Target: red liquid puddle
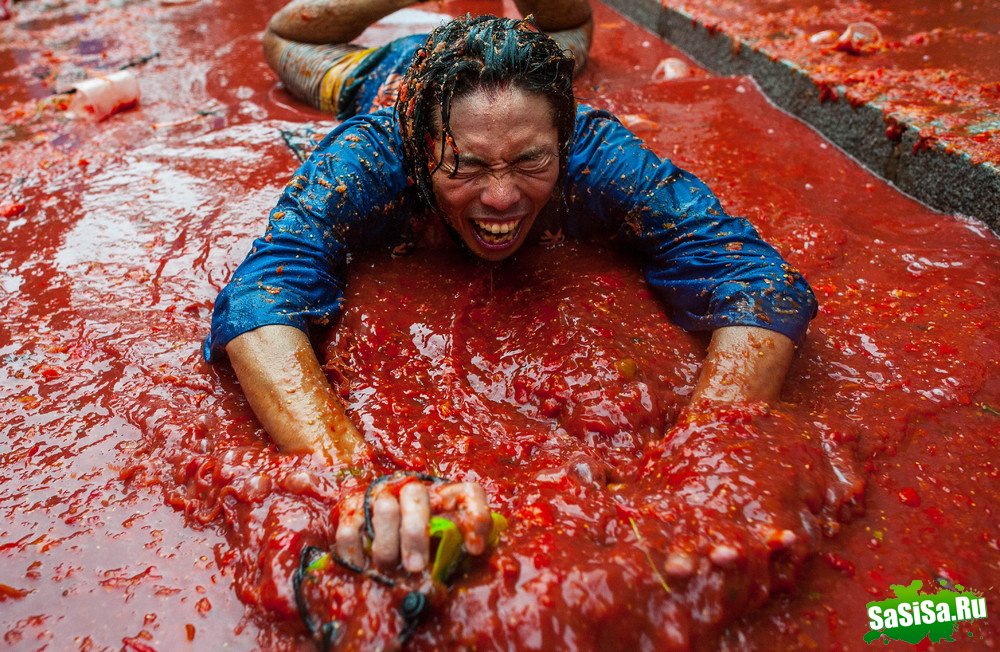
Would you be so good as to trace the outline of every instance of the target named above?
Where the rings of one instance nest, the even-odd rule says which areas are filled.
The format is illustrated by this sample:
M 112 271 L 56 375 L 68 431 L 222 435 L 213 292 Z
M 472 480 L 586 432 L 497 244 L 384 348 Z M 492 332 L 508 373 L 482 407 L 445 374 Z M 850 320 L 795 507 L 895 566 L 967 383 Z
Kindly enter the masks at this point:
M 707 180 L 731 212 L 745 215 L 811 280 L 822 306 L 788 381 L 781 413 L 766 419 L 766 434 L 741 439 L 738 413 L 727 435 L 695 423 L 660 448 L 674 463 L 643 462 L 643 447 L 676 418 L 698 370 L 705 341 L 671 326 L 627 256 L 581 243 L 528 251 L 494 272 L 449 253 L 420 250 L 399 261 L 377 256 L 356 265 L 347 312 L 327 349 L 357 422 L 392 461 L 483 481 L 512 527 L 497 553 L 471 566 L 414 641 L 420 649 L 452 644 L 582 647 L 723 643 L 731 647 L 856 648 L 867 629 L 864 604 L 890 595 L 889 585 L 942 578 L 986 592 L 989 613 L 996 612 L 997 476 L 1000 340 L 996 327 L 1000 245 L 992 234 L 903 198 L 795 121 L 775 111 L 746 79 L 698 78 L 670 83 L 648 82 L 658 61 L 677 52 L 599 6 L 599 38 L 589 70 L 577 86 L 582 99 L 619 112 L 653 148 Z M 0 403 L 6 446 L 0 453 L 2 637 L 14 649 L 100 646 L 165 649 L 240 647 L 295 648 L 306 641 L 291 602 L 290 574 L 302 543 L 325 543 L 341 485 L 357 482 L 269 447 L 226 367 L 205 366 L 198 350 L 213 299 L 245 252 L 296 163 L 279 133 L 291 123 L 322 116 L 277 97 L 249 15 L 265 20 L 279 3 L 101 8 L 80 2 L 54 11 L 21 2 L 16 19 L 2 24 L 3 97 L 2 284 Z M 75 40 L 105 39 L 109 63 L 161 50 L 161 57 L 140 69 L 143 105 L 97 125 L 68 121 L 34 101 L 76 62 Z M 310 598 L 349 619 L 360 640 L 392 642 L 398 629 L 393 593 L 343 574 L 310 586 Z M 698 576 L 715 582 L 661 585 L 668 545 L 696 546 L 710 524 L 712 536 L 744 548 L 745 562 Z M 816 529 L 786 554 L 762 552 L 737 522 L 696 504 L 702 499 L 802 531 L 801 510 Z M 823 488 L 857 465 L 867 478 L 866 513 L 841 527 L 824 506 Z M 998 642 L 997 620 L 959 627 L 954 650 Z M 407 31 L 404 25 L 370 30 L 371 43 Z M 603 468 L 616 490 L 592 487 Z M 512 9 L 480 3 L 448 11 Z
M 858 0 L 822 0 L 810 3 L 732 0 L 688 1 L 680 4 L 663 0 L 663 5 L 680 9 L 712 29 L 738 34 L 772 58 L 787 61 L 805 71 L 834 97 L 833 89 L 843 89 L 852 105 L 872 102 L 883 110 L 890 130 L 898 121 L 913 124 L 925 139 L 933 139 L 971 157 L 974 162 L 1000 162 L 1000 73 L 1000 5 L 994 0 L 970 0 L 916 4 L 902 0 L 869 3 Z M 876 27 L 882 38 L 861 45 L 810 38 L 828 29 L 840 36 L 851 26 L 866 22 Z

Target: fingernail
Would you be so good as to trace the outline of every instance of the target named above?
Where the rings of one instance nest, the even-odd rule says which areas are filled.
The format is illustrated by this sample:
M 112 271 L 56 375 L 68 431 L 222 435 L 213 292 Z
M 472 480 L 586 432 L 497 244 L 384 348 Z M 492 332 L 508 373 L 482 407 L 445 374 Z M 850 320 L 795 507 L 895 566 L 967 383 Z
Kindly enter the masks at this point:
M 674 552 L 669 555 L 665 563 L 665 571 L 671 578 L 680 579 L 684 579 L 690 576 L 694 571 L 694 559 L 686 553 L 682 552 Z
M 782 550 L 791 547 L 797 540 L 797 535 L 793 532 L 789 530 L 781 530 L 775 529 L 770 531 L 767 537 L 766 542 L 771 552 Z
M 419 553 L 414 553 L 408 556 L 408 563 L 407 565 L 410 570 L 415 572 L 423 569 L 425 565 L 425 561 L 423 555 Z
M 737 549 L 728 545 L 717 545 L 711 551 L 709 557 L 712 562 L 718 566 L 723 567 L 730 566 L 736 562 L 740 556 Z

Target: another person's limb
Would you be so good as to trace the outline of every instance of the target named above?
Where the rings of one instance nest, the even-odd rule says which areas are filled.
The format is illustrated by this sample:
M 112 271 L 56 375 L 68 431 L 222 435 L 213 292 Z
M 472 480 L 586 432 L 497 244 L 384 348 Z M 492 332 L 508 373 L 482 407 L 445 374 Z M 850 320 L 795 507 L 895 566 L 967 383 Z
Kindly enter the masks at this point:
M 532 15 L 538 27 L 556 41 L 563 50 L 570 50 L 576 61 L 574 74 L 578 75 L 586 66 L 593 37 L 594 25 L 592 13 L 588 0 L 515 0 L 515 4 L 523 16 Z
M 325 44 L 339 44 L 348 43 L 356 38 L 369 26 L 387 15 L 414 4 L 417 0 L 293 0 L 272 16 L 267 31 L 287 40 L 302 43 Z M 592 13 L 587 0 L 517 0 L 515 3 L 522 15 L 533 15 L 538 27 L 547 33 L 586 28 L 593 25 Z
M 325 112 L 337 114 L 341 111 L 337 105 L 342 87 L 360 61 L 374 50 L 350 43 L 371 24 L 392 13 L 413 4 L 415 0 L 294 0 L 273 15 L 263 37 L 264 58 L 292 95 Z M 579 73 L 586 64 L 593 33 L 593 20 L 587 0 L 556 0 L 552 2 L 525 0 L 517 3 L 524 15 L 533 14 L 540 29 L 548 33 L 562 48 L 571 51 L 576 60 L 575 72 Z
M 318 109 L 335 114 L 339 112 L 337 103 L 342 85 L 356 66 L 372 49 L 349 43 L 371 24 L 396 11 L 412 4 L 416 0 L 293 0 L 272 17 L 263 37 L 263 48 L 265 59 L 291 94 Z
M 387 15 L 413 4 L 417 0 L 294 0 L 275 13 L 269 22 L 267 31 L 286 40 L 302 43 L 325 44 L 341 44 L 348 43 L 356 38 L 369 26 Z

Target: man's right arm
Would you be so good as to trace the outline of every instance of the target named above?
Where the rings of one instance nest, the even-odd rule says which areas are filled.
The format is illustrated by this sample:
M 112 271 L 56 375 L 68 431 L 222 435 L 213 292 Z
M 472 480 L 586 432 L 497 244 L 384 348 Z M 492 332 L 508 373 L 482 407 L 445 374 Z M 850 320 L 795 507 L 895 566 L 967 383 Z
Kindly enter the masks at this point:
M 314 325 L 332 325 L 340 310 L 349 251 L 393 242 L 391 236 L 399 234 L 410 213 L 401 203 L 406 185 L 394 122 L 387 112 L 348 120 L 334 131 L 296 173 L 272 211 L 264 237 L 259 238 L 219 296 L 214 307 L 211 332 L 204 349 L 207 360 L 214 361 L 224 353 L 230 359 L 253 410 L 265 429 L 282 451 L 312 451 L 326 455 L 331 461 L 348 462 L 361 451 L 361 438 L 349 422 L 324 375 L 307 334 Z
M 272 325 L 262 327 L 236 337 L 226 346 L 226 350 L 252 408 L 271 437 L 283 452 L 310 452 L 321 455 L 328 461 L 363 466 L 366 453 L 364 440 L 348 418 L 323 373 L 307 336 L 294 327 Z M 486 494 L 480 484 L 469 482 L 445 482 L 429 486 L 423 482 L 407 482 L 404 474 L 402 489 L 392 491 L 388 482 L 372 495 L 372 525 L 375 535 L 370 551 L 373 562 L 380 568 L 393 569 L 401 559 L 406 571 L 420 572 L 432 564 L 429 552 L 429 520 L 432 515 L 446 515 L 457 523 L 462 534 L 467 552 L 474 555 L 485 553 L 493 522 Z M 360 491 L 347 496 L 340 505 L 335 544 L 339 555 L 357 566 L 366 566 L 363 505 L 366 492 Z
M 251 407 L 265 429 L 283 452 L 311 452 L 322 455 L 329 463 L 350 463 L 359 461 L 365 449 L 363 438 L 348 418 L 322 370 L 308 337 L 297 328 L 280 325 L 267 325 L 243 334 L 228 342 L 225 349 Z
M 269 226 L 218 298 L 205 353 L 211 361 L 224 353 L 230 360 L 255 415 L 282 452 L 312 452 L 332 462 L 367 468 L 368 449 L 327 380 L 306 331 L 313 325 L 333 326 L 342 299 L 348 251 L 392 243 L 404 231 L 411 215 L 398 135 L 390 111 L 350 119 L 332 132 L 294 176 L 271 213 Z M 418 572 L 430 565 L 428 520 L 433 515 L 449 517 L 459 525 L 469 554 L 482 554 L 493 523 L 486 494 L 480 484 L 460 481 L 438 483 L 410 482 L 405 474 L 396 482 L 383 482 L 373 494 L 371 557 L 380 568 L 392 570 L 400 558 L 406 571 Z M 367 563 L 362 505 L 366 492 L 362 486 L 346 493 L 336 508 L 336 547 L 339 555 L 360 566 Z

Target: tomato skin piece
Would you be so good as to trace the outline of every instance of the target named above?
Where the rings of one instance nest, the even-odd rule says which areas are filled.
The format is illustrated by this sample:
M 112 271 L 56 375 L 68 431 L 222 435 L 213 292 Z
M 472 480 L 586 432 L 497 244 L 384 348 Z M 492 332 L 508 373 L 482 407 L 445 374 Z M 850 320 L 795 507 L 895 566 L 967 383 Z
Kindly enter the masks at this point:
M 898 491 L 897 495 L 900 502 L 906 506 L 915 508 L 920 506 L 921 500 L 916 490 L 911 487 L 904 487 Z
M 52 380 L 59 377 L 64 373 L 64 369 L 58 366 L 45 363 L 41 363 L 34 368 L 34 372 L 38 375 L 47 380 Z
M 830 565 L 830 567 L 850 577 L 854 577 L 856 570 L 855 565 L 838 554 L 831 552 L 827 552 L 820 556 Z
M 9 219 L 17 216 L 24 212 L 27 208 L 26 204 L 22 203 L 10 203 L 12 204 L 7 204 L 0 207 L 0 218 Z
M 127 649 L 137 652 L 157 652 L 156 648 L 144 642 L 137 637 L 127 637 L 122 639 L 123 646 Z

